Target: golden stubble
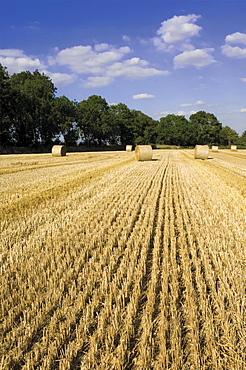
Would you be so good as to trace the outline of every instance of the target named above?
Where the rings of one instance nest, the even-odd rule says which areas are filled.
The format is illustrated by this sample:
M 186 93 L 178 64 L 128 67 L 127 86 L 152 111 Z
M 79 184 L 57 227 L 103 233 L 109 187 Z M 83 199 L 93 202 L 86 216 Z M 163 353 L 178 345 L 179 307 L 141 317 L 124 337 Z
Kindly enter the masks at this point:
M 64 166 L 57 162 L 56 174 L 49 170 L 50 158 L 43 158 L 46 181 L 28 182 L 28 170 L 22 171 L 23 179 L 1 193 L 6 202 L 2 209 L 1 227 L 0 294 L 1 326 L 0 337 L 0 368 L 47 369 L 120 369 L 231 369 L 240 370 L 245 367 L 245 268 L 245 217 L 246 201 L 242 189 L 243 177 L 225 168 L 224 163 L 194 160 L 190 151 L 155 150 L 153 161 L 136 162 L 130 153 L 116 153 L 115 159 L 108 153 L 99 154 L 100 158 L 87 157 L 81 169 L 81 157 L 76 163 Z M 34 178 L 40 168 L 32 168 Z M 38 161 L 34 156 L 30 161 Z

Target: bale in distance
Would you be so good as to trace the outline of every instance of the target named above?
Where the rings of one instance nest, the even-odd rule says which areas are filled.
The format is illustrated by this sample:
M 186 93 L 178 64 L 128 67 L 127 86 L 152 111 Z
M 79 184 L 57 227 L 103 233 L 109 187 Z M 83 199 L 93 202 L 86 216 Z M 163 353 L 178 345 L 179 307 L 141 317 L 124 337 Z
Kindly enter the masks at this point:
M 126 145 L 126 150 L 127 152 L 131 152 L 132 150 L 132 145 Z
M 208 158 L 209 153 L 209 149 L 208 145 L 196 145 L 194 151 L 194 158 L 197 159 L 202 159 L 204 160 Z
M 153 154 L 152 148 L 151 145 L 137 145 L 135 148 L 135 157 L 137 161 L 148 161 L 152 160 Z
M 231 151 L 237 151 L 237 145 L 231 145 Z
M 67 150 L 65 146 L 63 145 L 54 145 L 52 148 L 52 156 L 58 156 L 58 157 L 62 156 L 66 156 L 66 152 Z
M 218 146 L 212 146 L 212 152 L 218 152 Z

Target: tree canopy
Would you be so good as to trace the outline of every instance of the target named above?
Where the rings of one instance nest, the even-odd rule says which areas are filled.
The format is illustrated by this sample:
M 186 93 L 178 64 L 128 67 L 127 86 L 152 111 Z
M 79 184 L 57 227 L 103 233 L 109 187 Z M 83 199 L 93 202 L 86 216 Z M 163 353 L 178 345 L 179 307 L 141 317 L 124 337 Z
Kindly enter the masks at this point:
M 220 136 L 220 143 L 221 141 L 222 145 L 228 146 L 227 145 L 231 146 L 229 145 L 233 144 L 237 144 L 238 142 L 239 137 L 236 131 L 232 129 L 228 126 L 226 126 L 222 128 L 219 134 Z
M 45 145 L 50 144 L 56 132 L 56 128 L 52 116 L 52 108 L 56 90 L 50 78 L 40 73 L 37 70 L 32 73 L 28 71 L 12 75 L 9 81 L 12 105 L 12 140 L 22 146 L 33 145 L 41 142 Z
M 203 111 L 200 111 L 196 113 L 191 115 L 189 119 L 192 126 L 193 126 L 194 132 L 196 139 L 196 143 L 202 145 L 206 144 L 210 145 L 219 143 L 220 136 L 220 132 L 222 128 L 222 124 L 220 123 L 215 115 L 211 113 L 207 113 Z
M 192 124 L 183 116 L 176 115 L 170 114 L 165 117 L 161 118 L 158 126 L 157 127 L 157 141 L 162 144 L 176 145 L 181 146 L 192 146 L 195 142 L 195 138 Z
M 0 64 L 0 113 L 1 117 L 0 128 L 0 145 L 6 144 L 7 145 L 11 143 L 13 138 L 12 135 L 14 115 L 14 104 L 13 93 L 11 92 L 10 81 L 10 77 L 7 71 L 7 69 Z

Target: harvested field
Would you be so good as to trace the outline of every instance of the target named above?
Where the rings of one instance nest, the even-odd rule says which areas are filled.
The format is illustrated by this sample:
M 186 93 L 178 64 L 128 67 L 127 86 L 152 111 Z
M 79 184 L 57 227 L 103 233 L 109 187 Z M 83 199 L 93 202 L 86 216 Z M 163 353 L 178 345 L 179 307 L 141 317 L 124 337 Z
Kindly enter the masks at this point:
M 86 153 L 68 153 L 66 157 L 54 157 L 50 155 L 0 156 L 1 241 L 0 247 L 0 369 L 40 369 L 157 370 L 161 369 L 186 370 L 242 370 L 246 368 L 246 308 L 245 303 L 246 281 L 246 179 L 244 154 L 227 152 L 210 153 L 208 160 L 201 161 L 193 159 L 193 150 L 153 150 L 153 161 L 142 162 L 134 160 L 134 153 L 120 152 Z

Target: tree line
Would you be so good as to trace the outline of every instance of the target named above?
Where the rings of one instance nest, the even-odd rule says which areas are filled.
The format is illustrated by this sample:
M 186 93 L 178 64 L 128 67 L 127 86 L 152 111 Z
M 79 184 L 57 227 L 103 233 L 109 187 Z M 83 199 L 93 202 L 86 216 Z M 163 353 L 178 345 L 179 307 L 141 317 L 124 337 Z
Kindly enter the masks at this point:
M 33 147 L 48 146 L 61 143 L 71 147 L 80 144 L 90 147 L 107 145 L 146 144 L 161 144 L 183 146 L 193 146 L 197 144 L 220 145 L 227 146 L 231 144 L 239 144 L 246 145 L 246 130 L 240 137 L 236 131 L 227 126 L 223 127 L 214 114 L 201 111 L 191 115 L 188 120 L 185 116 L 170 114 L 165 117 L 155 120 L 138 110 L 131 110 L 123 103 L 109 105 L 105 99 L 97 95 L 93 95 L 80 102 L 70 100 L 65 96 L 56 97 L 56 88 L 50 78 L 36 69 L 33 73 L 26 71 L 9 75 L 6 67 L 0 65 L 0 146 Z

